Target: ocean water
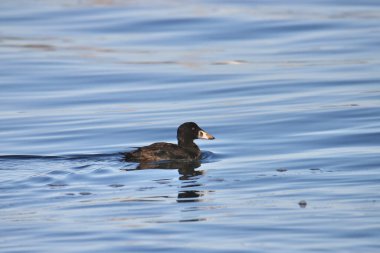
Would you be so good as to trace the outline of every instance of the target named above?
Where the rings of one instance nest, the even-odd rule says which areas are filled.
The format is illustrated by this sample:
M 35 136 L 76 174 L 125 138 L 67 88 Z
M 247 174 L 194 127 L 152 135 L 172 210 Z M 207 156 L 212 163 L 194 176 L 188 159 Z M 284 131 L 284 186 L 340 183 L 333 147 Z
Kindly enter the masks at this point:
M 0 7 L 0 252 L 172 252 L 380 252 L 380 3 L 376 1 L 334 1 L 314 0 L 305 2 L 283 1 L 183 1 L 53 0 L 2 0 Z M 123 161 L 121 153 L 158 141 L 176 142 L 176 128 L 185 121 L 194 121 L 217 138 L 211 141 L 196 140 L 204 154 L 199 164 L 176 164 L 169 168 L 140 168 L 137 164 Z

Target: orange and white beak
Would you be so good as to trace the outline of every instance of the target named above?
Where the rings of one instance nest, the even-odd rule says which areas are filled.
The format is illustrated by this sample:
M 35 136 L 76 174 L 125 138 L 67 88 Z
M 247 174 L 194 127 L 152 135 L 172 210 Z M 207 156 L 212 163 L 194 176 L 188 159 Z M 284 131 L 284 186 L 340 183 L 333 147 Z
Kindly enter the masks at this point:
M 198 139 L 206 139 L 210 140 L 215 139 L 215 137 L 203 130 L 199 130 L 198 133 Z

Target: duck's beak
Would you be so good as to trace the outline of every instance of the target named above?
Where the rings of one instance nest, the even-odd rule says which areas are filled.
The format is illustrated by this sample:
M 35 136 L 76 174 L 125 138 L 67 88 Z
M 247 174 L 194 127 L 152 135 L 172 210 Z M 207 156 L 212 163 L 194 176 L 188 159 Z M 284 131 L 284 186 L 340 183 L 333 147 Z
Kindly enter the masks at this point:
M 198 133 L 198 139 L 206 139 L 210 140 L 215 139 L 215 137 L 203 130 L 199 130 Z

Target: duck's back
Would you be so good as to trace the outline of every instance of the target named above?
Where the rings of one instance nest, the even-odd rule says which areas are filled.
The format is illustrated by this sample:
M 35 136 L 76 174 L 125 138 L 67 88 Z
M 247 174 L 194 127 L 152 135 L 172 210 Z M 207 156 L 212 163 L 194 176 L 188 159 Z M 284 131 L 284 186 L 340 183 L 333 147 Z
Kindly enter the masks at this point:
M 148 146 L 141 147 L 136 150 L 131 152 L 125 153 L 125 160 L 130 161 L 151 161 L 170 160 L 185 159 L 187 160 L 196 159 L 199 157 L 200 153 L 199 149 L 195 150 L 190 150 L 171 143 L 159 142 L 160 143 L 155 143 Z

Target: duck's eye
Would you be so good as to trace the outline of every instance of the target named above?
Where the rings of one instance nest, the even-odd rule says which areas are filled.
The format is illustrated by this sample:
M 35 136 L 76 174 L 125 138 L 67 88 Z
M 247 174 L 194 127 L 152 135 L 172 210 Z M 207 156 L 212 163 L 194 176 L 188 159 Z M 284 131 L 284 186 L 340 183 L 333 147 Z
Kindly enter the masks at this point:
M 193 126 L 192 128 L 193 132 L 195 129 Z

